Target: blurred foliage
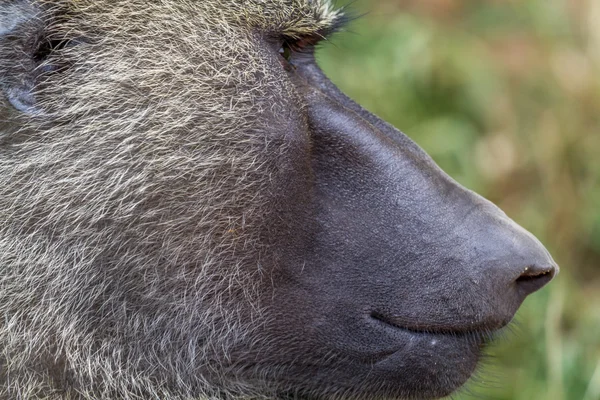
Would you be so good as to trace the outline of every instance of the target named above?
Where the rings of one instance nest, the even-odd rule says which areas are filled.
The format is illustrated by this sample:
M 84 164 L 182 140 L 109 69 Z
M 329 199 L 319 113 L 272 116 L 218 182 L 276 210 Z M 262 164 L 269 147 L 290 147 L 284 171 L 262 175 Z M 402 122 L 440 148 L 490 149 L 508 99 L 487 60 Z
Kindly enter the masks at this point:
M 318 62 L 337 85 L 360 104 L 404 131 L 425 149 L 452 177 L 498 204 L 506 213 L 541 239 L 547 245 L 563 270 L 551 285 L 527 299 L 516 318 L 517 323 L 491 351 L 492 359 L 455 399 L 485 398 L 492 399 L 600 400 L 600 0 L 582 0 L 356 0 L 349 7 L 356 15 L 365 14 L 317 52 Z

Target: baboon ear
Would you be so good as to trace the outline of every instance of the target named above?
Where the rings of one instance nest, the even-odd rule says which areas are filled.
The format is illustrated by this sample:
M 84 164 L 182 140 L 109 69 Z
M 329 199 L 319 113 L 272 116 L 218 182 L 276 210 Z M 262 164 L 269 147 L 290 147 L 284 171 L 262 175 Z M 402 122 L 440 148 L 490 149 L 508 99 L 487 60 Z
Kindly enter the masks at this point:
M 35 58 L 43 39 L 43 23 L 39 17 L 39 10 L 30 0 L 0 0 L 0 92 L 15 109 L 28 114 L 34 114 L 38 112 L 35 102 L 35 97 L 33 92 L 39 72 L 39 60 Z

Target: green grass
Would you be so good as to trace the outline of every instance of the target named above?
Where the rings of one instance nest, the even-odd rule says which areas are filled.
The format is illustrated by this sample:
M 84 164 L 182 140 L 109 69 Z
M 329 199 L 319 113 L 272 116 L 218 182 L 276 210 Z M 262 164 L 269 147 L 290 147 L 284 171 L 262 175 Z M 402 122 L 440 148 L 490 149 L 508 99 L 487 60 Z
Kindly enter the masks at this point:
M 553 284 L 528 298 L 517 315 L 515 328 L 490 350 L 491 357 L 471 384 L 454 398 L 578 400 L 600 400 L 600 1 L 528 0 L 517 2 L 500 1 L 434 0 L 377 1 L 359 0 L 350 7 L 358 14 L 368 12 L 321 49 L 317 54 L 320 65 L 338 86 L 359 103 L 390 122 L 413 138 L 456 180 L 495 202 L 515 220 L 542 239 L 563 269 Z

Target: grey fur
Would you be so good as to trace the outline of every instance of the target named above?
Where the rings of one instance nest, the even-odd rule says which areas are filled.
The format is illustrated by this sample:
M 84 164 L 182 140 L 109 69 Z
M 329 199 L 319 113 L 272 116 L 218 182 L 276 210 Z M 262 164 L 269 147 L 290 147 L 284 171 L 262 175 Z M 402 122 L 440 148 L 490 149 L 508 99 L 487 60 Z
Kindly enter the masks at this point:
M 18 25 L 31 18 L 35 15 L 36 11 L 34 7 L 30 3 L 22 1 L 7 1 L 0 6 L 0 36 L 10 34 Z
M 240 317 L 260 320 L 261 314 L 252 282 L 260 282 L 260 226 L 270 176 L 277 173 L 259 157 L 273 138 L 259 136 L 265 122 L 255 116 L 279 113 L 277 94 L 285 95 L 282 73 L 266 70 L 266 57 L 247 27 L 230 21 L 244 18 L 236 2 L 127 1 L 114 2 L 98 1 L 42 1 L 45 34 L 63 39 L 86 37 L 96 42 L 57 51 L 49 61 L 74 65 L 66 74 L 47 75 L 36 91 L 37 104 L 47 117 L 19 119 L 19 130 L 10 134 L 14 146 L 0 150 L 0 350 L 1 375 L 0 398 L 187 399 L 205 391 L 205 374 L 213 369 L 209 361 L 250 334 L 247 323 L 240 324 Z M 26 2 L 2 5 L 2 31 L 14 30 L 25 18 Z M 20 41 L 0 44 L 0 53 L 20 55 Z M 5 118 L 0 134 L 6 138 L 15 125 Z M 4 80 L 26 78 L 12 75 L 4 63 Z M 29 20 L 23 35 L 38 27 Z M 70 14 L 70 20 L 56 20 L 63 12 Z M 62 392 L 66 381 L 74 383 L 68 392 Z M 259 1 L 246 4 L 266 8 Z
M 168 400 L 317 398 L 321 399 L 438 398 L 456 390 L 470 377 L 491 334 L 508 323 L 525 297 L 551 280 L 558 268 L 541 244 L 490 203 L 452 181 L 407 137 L 346 98 L 318 69 L 308 48 L 337 27 L 343 15 L 324 0 L 0 0 L 0 399 L 161 399 Z

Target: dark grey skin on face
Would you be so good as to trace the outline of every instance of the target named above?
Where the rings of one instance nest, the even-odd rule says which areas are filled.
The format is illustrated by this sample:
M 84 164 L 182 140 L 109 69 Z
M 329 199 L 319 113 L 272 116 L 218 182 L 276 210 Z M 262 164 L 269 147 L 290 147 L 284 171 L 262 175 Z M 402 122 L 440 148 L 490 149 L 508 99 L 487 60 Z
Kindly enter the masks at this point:
M 256 35 L 266 70 L 286 81 L 293 92 L 273 90 L 268 96 L 283 106 L 274 117 L 267 112 L 255 116 L 263 137 L 276 137 L 288 151 L 275 153 L 268 146 L 260 156 L 277 169 L 264 195 L 268 201 L 263 226 L 258 227 L 263 253 L 244 255 L 244 266 L 256 268 L 248 259 L 254 257 L 264 270 L 260 282 L 244 283 L 259 288 L 260 321 L 242 320 L 249 328 L 245 339 L 235 341 L 223 356 L 216 349 L 204 366 L 198 367 L 204 387 L 196 393 L 228 398 L 231 394 L 246 397 L 341 399 L 387 398 L 436 399 L 454 392 L 470 378 L 490 337 L 509 323 L 526 296 L 546 285 L 559 269 L 542 244 L 488 201 L 458 184 L 442 171 L 426 153 L 400 131 L 360 107 L 335 87 L 317 66 L 311 46 L 317 34 L 292 46 L 271 35 Z M 36 85 L 48 84 L 42 73 L 69 75 L 69 67 L 44 73 L 23 51 L 11 59 L 1 55 L 0 157 L 12 158 L 21 143 L 38 143 L 19 125 L 28 118 L 44 118 L 44 109 L 36 104 Z M 40 10 L 14 1 L 0 18 L 0 45 L 13 41 L 23 48 L 39 49 L 39 39 L 19 37 L 16 25 Z M 68 378 L 53 379 L 52 399 L 94 389 L 121 399 L 124 392 L 103 388 L 101 378 L 92 384 L 75 374 L 65 374 Z M 126 243 L 94 265 L 116 286 L 126 278 L 143 293 L 144 281 L 116 273 L 112 263 L 118 252 L 125 252 Z M 52 376 L 57 365 L 69 371 L 69 360 L 63 360 L 54 348 L 45 361 L 34 360 L 31 371 Z M 185 398 L 176 381 L 165 380 L 161 387 L 167 399 Z M 100 328 L 118 313 L 103 315 L 89 316 Z M 11 378 L 0 371 L 0 393 L 6 393 Z M 94 45 L 91 39 L 71 42 L 83 48 Z M 119 361 L 126 367 L 132 365 L 125 349 Z M 10 356 L 0 355 L 0 369 L 10 364 Z M 141 347 L 142 343 L 125 343 L 123 349 Z M 51 46 L 65 48 L 64 43 L 55 40 Z M 239 309 L 251 308 L 240 299 Z M 240 386 L 225 385 L 233 380 L 241 382 Z M 160 231 L 164 219 L 153 224 Z M 191 381 L 190 391 L 201 385 Z
M 401 132 L 363 109 L 339 91 L 310 59 L 305 58 L 296 65 L 294 80 L 307 100 L 311 140 L 310 159 L 312 179 L 306 179 L 304 191 L 314 193 L 306 207 L 311 213 L 291 217 L 302 222 L 306 233 L 299 251 L 295 248 L 289 250 L 296 265 L 303 264 L 302 268 L 289 268 L 281 273 L 281 287 L 276 290 L 275 308 L 283 321 L 290 318 L 290 309 L 294 309 L 292 324 L 272 328 L 287 331 L 284 338 L 296 331 L 299 348 L 311 348 L 315 358 L 309 358 L 291 374 L 294 380 L 303 378 L 331 394 L 349 392 L 359 387 L 362 395 L 435 398 L 449 394 L 464 383 L 472 374 L 490 334 L 507 325 L 526 296 L 544 286 L 557 273 L 558 268 L 547 251 L 536 238 L 512 221 L 496 206 L 451 179 L 413 142 Z M 313 361 L 334 353 L 339 359 L 327 368 L 314 370 Z
M 549 253 L 535 237 L 512 221 L 492 203 L 461 186 L 441 170 L 430 157 L 404 134 L 359 106 L 338 90 L 321 71 L 312 57 L 302 57 L 294 64 L 293 79 L 308 106 L 309 141 L 304 144 L 304 159 L 297 160 L 297 171 L 305 178 L 296 180 L 289 199 L 304 199 L 307 203 L 286 217 L 303 228 L 285 251 L 287 265 L 278 272 L 273 304 L 277 325 L 270 327 L 285 339 L 279 346 L 290 347 L 285 356 L 299 361 L 278 378 L 294 386 L 300 382 L 299 394 L 319 393 L 328 396 L 348 394 L 354 397 L 438 398 L 449 394 L 462 385 L 473 373 L 485 345 L 493 333 L 509 323 L 526 296 L 541 288 L 553 278 L 558 268 Z M 320 365 L 322 358 L 329 359 L 329 365 Z M 305 199 L 299 193 L 312 193 Z

